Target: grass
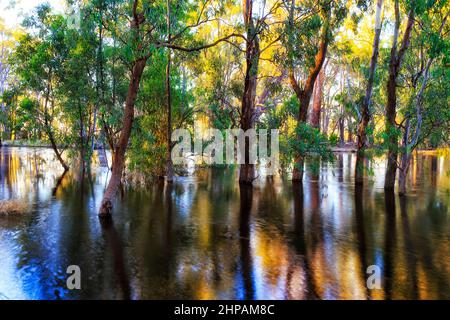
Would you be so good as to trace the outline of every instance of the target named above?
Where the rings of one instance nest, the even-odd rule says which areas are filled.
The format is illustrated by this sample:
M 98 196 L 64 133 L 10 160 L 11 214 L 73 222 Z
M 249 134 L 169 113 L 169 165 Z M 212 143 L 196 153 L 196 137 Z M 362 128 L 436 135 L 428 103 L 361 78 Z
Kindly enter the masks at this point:
M 13 147 L 48 147 L 50 146 L 47 142 L 38 140 L 4 140 L 3 143 L 3 145 Z
M 21 215 L 28 212 L 28 206 L 25 202 L 18 200 L 0 200 L 0 217 L 2 216 L 15 215 Z

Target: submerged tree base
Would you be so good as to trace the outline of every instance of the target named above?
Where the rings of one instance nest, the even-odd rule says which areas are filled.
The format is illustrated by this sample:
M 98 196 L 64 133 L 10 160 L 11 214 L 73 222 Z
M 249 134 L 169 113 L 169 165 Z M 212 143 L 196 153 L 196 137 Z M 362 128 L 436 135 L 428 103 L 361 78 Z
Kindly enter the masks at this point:
M 240 168 L 239 177 L 239 184 L 246 185 L 252 185 L 254 180 L 256 179 L 255 174 L 255 165 L 251 164 L 241 164 Z
M 108 199 L 104 199 L 102 202 L 99 212 L 98 216 L 102 219 L 111 219 L 112 217 L 112 208 L 113 210 L 112 202 Z

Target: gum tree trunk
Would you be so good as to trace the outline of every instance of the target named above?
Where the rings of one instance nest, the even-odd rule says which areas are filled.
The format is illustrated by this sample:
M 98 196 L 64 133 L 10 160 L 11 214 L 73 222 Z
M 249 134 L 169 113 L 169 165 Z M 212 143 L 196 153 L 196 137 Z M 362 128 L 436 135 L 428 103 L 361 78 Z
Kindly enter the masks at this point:
M 99 211 L 99 217 L 104 218 L 110 218 L 113 207 L 113 203 L 117 193 L 120 184 L 125 163 L 125 154 L 131 133 L 132 126 L 134 118 L 134 108 L 139 88 L 141 77 L 147 62 L 148 56 L 137 58 L 133 63 L 133 66 L 131 70 L 130 80 L 125 103 L 125 107 L 122 122 L 123 125 L 118 143 L 115 149 L 112 165 L 112 172 L 111 177 L 105 192 L 103 198 Z M 130 30 L 134 35 L 134 41 L 139 42 L 140 25 L 144 22 L 142 15 L 138 13 L 138 0 L 133 1 L 132 13 L 133 19 L 130 24 Z M 141 48 L 140 44 L 137 48 Z
M 393 190 L 395 185 L 396 172 L 397 168 L 398 148 L 398 139 L 395 132 L 397 127 L 396 121 L 396 92 L 397 80 L 404 55 L 409 46 L 411 33 L 414 22 L 414 8 L 410 9 L 407 23 L 400 48 L 397 52 L 397 45 L 400 22 L 399 1 L 395 0 L 395 21 L 393 44 L 391 50 L 391 54 L 389 68 L 389 75 L 387 87 L 388 95 L 386 110 L 386 128 L 388 135 L 387 141 L 388 143 L 388 156 L 384 188 L 387 190 Z
M 320 129 L 321 110 L 322 106 L 323 94 L 323 89 L 325 74 L 326 65 L 325 64 L 319 73 L 314 86 L 314 91 L 313 104 L 310 122 L 312 126 L 318 129 Z
M 417 146 L 420 140 L 423 118 L 423 96 L 430 76 L 429 71 L 433 61 L 433 57 L 429 57 L 423 71 L 423 79 L 419 90 L 415 99 L 416 114 L 415 129 L 414 134 L 410 138 L 411 128 L 411 115 L 407 115 L 403 139 L 401 163 L 399 169 L 399 176 L 398 180 L 399 186 L 399 195 L 402 196 L 406 194 L 406 182 L 412 156 L 412 153 Z M 440 27 L 438 33 L 440 36 L 447 21 L 448 12 L 443 19 Z
M 139 88 L 141 78 L 150 54 L 141 52 L 143 54 L 134 61 L 132 66 L 129 86 L 125 103 L 125 108 L 122 123 L 122 128 L 119 140 L 113 154 L 112 174 L 103 198 L 99 211 L 99 216 L 103 218 L 110 218 L 113 207 L 113 203 L 120 184 L 125 162 L 125 154 L 131 133 L 134 116 L 134 108 Z M 146 23 L 143 12 L 138 12 L 139 0 L 134 0 L 132 7 L 132 20 L 130 24 L 130 33 L 134 35 L 134 39 L 138 50 L 142 51 L 143 49 L 141 30 L 141 25 Z M 156 41 L 152 43 L 160 47 L 164 47 L 178 50 L 186 52 L 191 52 L 198 51 L 212 47 L 232 37 L 240 36 L 234 33 L 208 44 L 192 48 L 188 48 L 174 44 L 170 42 L 162 42 Z
M 134 107 L 139 87 L 141 77 L 146 64 L 146 58 L 141 58 L 135 62 L 133 67 L 127 95 L 124 113 L 122 122 L 123 126 L 115 152 L 114 160 L 112 166 L 112 174 L 107 188 L 104 195 L 99 212 L 99 217 L 109 217 L 111 214 L 115 197 L 120 184 L 125 162 L 125 152 L 127 147 L 131 132 L 134 115 Z
M 315 57 L 315 61 L 314 65 L 310 67 L 307 79 L 303 88 L 302 89 L 295 78 L 293 67 L 291 67 L 289 71 L 289 77 L 290 83 L 299 101 L 299 109 L 298 124 L 302 124 L 307 122 L 308 109 L 314 87 L 314 84 L 325 60 L 329 42 L 328 35 L 330 27 L 329 22 L 331 13 L 329 9 L 325 18 L 324 24 L 322 27 L 320 38 L 319 49 Z M 304 155 L 297 154 L 295 158 L 295 162 L 292 175 L 292 181 L 302 181 L 304 169 Z M 302 137 L 298 137 L 299 141 Z M 292 18 L 292 11 L 291 13 L 291 20 Z
M 408 172 L 411 159 L 411 155 L 408 153 L 406 153 L 402 155 L 401 167 L 399 169 L 399 175 L 398 179 L 399 187 L 399 195 L 405 195 L 406 193 L 406 185 Z
M 170 74 L 171 70 L 171 49 L 167 47 L 167 55 L 166 78 L 166 92 L 167 114 L 167 160 L 166 168 L 167 182 L 173 182 L 173 177 L 174 173 L 172 160 L 171 156 L 172 146 L 171 138 L 172 132 L 172 115 L 171 92 Z M 167 19 L 168 39 L 169 44 L 171 40 L 171 20 L 170 0 L 166 0 L 167 8 Z
M 244 90 L 241 109 L 241 121 L 240 125 L 242 130 L 245 131 L 253 128 L 254 112 L 255 106 L 257 79 L 258 72 L 260 51 L 258 35 L 252 18 L 253 0 L 244 0 L 243 4 L 244 20 L 247 32 L 246 51 L 246 69 L 244 85 Z M 252 184 L 255 177 L 255 165 L 250 163 L 250 143 L 249 139 L 245 139 L 245 163 L 240 165 L 239 179 L 239 183 L 244 184 Z
M 339 127 L 339 134 L 340 140 L 339 144 L 340 146 L 344 146 L 345 144 L 345 119 L 343 114 L 342 114 L 338 121 Z
M 357 150 L 355 170 L 355 184 L 363 184 L 364 168 L 365 152 L 367 145 L 367 128 L 371 120 L 371 115 L 370 106 L 374 80 L 378 57 L 379 55 L 379 46 L 382 22 L 381 24 L 381 15 L 383 0 L 378 0 L 376 7 L 375 33 L 373 43 L 373 50 L 370 65 L 369 76 L 364 99 L 361 108 L 361 118 L 358 126 L 357 137 Z

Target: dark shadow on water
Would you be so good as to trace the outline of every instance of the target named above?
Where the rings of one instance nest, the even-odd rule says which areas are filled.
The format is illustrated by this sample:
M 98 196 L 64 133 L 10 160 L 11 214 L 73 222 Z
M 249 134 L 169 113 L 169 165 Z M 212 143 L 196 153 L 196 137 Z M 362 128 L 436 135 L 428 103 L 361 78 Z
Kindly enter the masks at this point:
M 407 270 L 411 284 L 411 291 L 412 296 L 407 298 L 415 299 L 419 298 L 418 292 L 419 288 L 418 287 L 417 264 L 417 259 L 413 253 L 415 251 L 412 237 L 410 228 L 410 224 L 407 209 L 408 200 L 406 196 L 399 197 L 400 205 L 400 209 L 402 225 L 402 229 L 404 241 L 404 247 L 406 252 L 407 264 Z
M 166 270 L 165 275 L 168 280 L 171 274 L 170 269 L 170 259 L 172 256 L 172 236 L 173 214 L 173 203 L 172 194 L 174 187 L 172 183 L 166 183 L 164 192 L 165 194 L 166 216 L 165 244 L 166 248 L 165 249 L 164 270 Z
M 361 272 L 362 279 L 365 279 L 368 266 L 367 257 L 367 239 L 365 228 L 364 208 L 363 201 L 363 190 L 361 186 L 355 186 L 354 203 L 355 209 L 355 213 L 356 231 L 358 242 L 358 255 L 360 259 L 361 268 L 360 272 Z M 365 286 L 365 296 L 370 299 L 370 294 L 369 290 L 367 286 Z
M 302 260 L 302 265 L 304 272 L 306 280 L 306 286 L 305 290 L 307 299 L 318 299 L 319 297 L 318 291 L 314 281 L 313 271 L 310 265 L 307 249 L 307 246 L 305 232 L 304 201 L 304 192 L 302 183 L 292 183 L 292 187 L 294 206 L 294 228 L 295 232 L 293 238 L 294 246 L 297 253 L 301 256 Z
M 253 199 L 253 188 L 250 186 L 242 185 L 239 187 L 240 191 L 240 200 L 239 233 L 240 257 L 244 289 L 244 299 L 250 300 L 255 298 L 255 294 L 253 270 L 253 262 L 251 244 L 250 239 L 251 235 L 250 224 L 250 218 Z
M 111 251 L 112 259 L 112 263 L 115 279 L 111 279 L 111 281 L 117 281 L 118 284 L 122 292 L 122 299 L 127 300 L 131 299 L 131 292 L 130 283 L 125 261 L 126 261 L 122 242 L 119 236 L 115 227 L 112 219 L 100 219 L 100 222 L 102 230 L 102 234 L 105 240 L 107 250 Z
M 61 176 L 60 175 L 56 181 L 55 187 L 53 188 L 52 192 L 52 196 L 55 196 L 58 190 L 61 185 L 64 178 L 67 175 L 68 171 L 69 170 L 64 170 L 64 171 Z
M 396 243 L 396 212 L 395 195 L 394 191 L 385 191 L 385 228 L 384 251 L 384 255 L 383 259 L 384 263 L 384 283 L 385 299 L 390 300 L 392 299 L 393 291 L 393 275 L 394 255 Z

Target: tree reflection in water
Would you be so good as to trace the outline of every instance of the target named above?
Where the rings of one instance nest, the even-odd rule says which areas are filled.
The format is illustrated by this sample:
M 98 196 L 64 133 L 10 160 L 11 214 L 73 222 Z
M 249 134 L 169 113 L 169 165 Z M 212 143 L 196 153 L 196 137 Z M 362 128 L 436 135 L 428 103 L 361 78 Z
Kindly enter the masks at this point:
M 43 149 L 3 148 L 0 152 L 0 200 L 16 199 L 25 202 L 31 210 L 24 215 L 0 219 L 0 297 L 25 299 L 91 299 L 95 298 L 130 299 L 349 299 L 450 298 L 450 243 L 449 200 L 448 196 L 450 163 L 449 159 L 427 154 L 415 155 L 410 175 L 411 192 L 403 198 L 383 191 L 384 162 L 372 160 L 370 166 L 374 173 L 362 188 L 353 188 L 354 155 L 340 153 L 335 164 L 323 164 L 316 176 L 307 171 L 303 183 L 292 183 L 287 177 L 259 178 L 253 188 L 238 185 L 234 168 L 199 169 L 194 177 L 179 177 L 170 186 L 160 182 L 144 187 L 126 187 L 117 202 L 113 222 L 99 222 L 97 212 L 109 173 L 105 168 L 93 168 L 91 175 L 83 178 L 77 171 L 62 172 L 51 151 Z M 82 290 L 69 290 L 65 287 L 67 265 L 78 264 L 82 271 Z M 381 290 L 366 289 L 367 267 L 373 264 L 380 265 L 383 277 Z

